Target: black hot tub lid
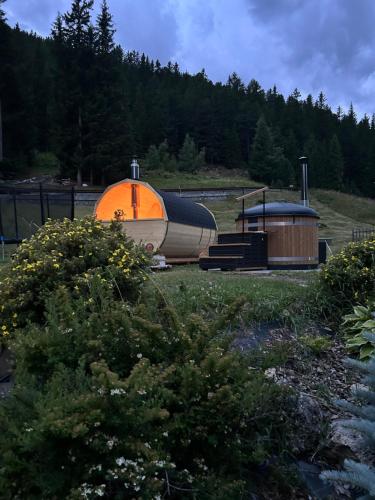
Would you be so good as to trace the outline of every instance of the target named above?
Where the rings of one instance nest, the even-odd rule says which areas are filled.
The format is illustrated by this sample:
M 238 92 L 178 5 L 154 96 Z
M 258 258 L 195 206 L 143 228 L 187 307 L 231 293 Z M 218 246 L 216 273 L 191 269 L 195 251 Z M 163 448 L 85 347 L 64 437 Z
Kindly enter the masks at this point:
M 299 216 L 312 217 L 319 218 L 319 214 L 313 209 L 296 203 L 282 202 L 273 202 L 265 204 L 265 216 Z M 255 217 L 263 215 L 263 203 L 256 206 L 244 210 L 245 217 Z M 237 219 L 242 219 L 243 215 L 241 211 Z

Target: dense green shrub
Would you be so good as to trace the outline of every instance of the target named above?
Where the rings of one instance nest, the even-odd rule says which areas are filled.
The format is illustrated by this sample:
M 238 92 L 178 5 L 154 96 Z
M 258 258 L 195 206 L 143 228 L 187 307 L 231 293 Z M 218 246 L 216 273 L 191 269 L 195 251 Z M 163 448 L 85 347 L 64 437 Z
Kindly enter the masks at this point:
M 144 268 L 148 260 L 143 252 L 127 239 L 117 223 L 107 226 L 89 217 L 84 219 L 72 221 L 65 219 L 61 222 L 49 220 L 30 240 L 26 240 L 20 245 L 7 270 L 2 270 L 0 285 L 1 331 L 3 336 L 7 336 L 16 328 L 24 326 L 27 321 L 38 322 L 43 321 L 46 301 L 62 284 L 72 291 L 73 296 L 90 295 L 90 283 L 93 276 L 100 276 L 104 285 L 115 290 L 122 297 L 132 301 L 137 297 L 141 284 L 145 278 Z
M 249 367 L 248 360 L 230 349 L 231 338 L 216 333 L 237 313 L 238 305 L 228 309 L 229 316 L 210 325 L 195 315 L 181 324 L 160 298 L 146 308 L 144 304 L 133 306 L 115 298 L 114 291 L 104 286 L 99 276 L 92 279 L 91 297 L 78 297 L 63 286 L 47 302 L 46 325 L 33 324 L 16 333 L 9 342 L 17 358 L 16 388 L 0 409 L 0 489 L 4 498 L 130 498 L 155 499 L 163 497 L 213 499 L 242 498 L 256 474 L 257 466 L 282 450 L 287 435 L 291 434 L 288 417 L 291 401 L 288 391 Z
M 329 298 L 332 307 L 340 311 L 348 312 L 356 304 L 360 304 L 364 305 L 369 298 L 375 295 L 375 238 L 360 242 L 348 244 L 342 251 L 331 257 L 323 268 L 320 277 L 320 281 L 324 291 Z
M 375 347 L 368 339 L 365 334 L 368 333 L 375 333 L 375 303 L 372 303 L 369 307 L 359 306 L 354 307 L 353 313 L 345 316 L 344 319 L 343 325 L 345 332 L 346 342 L 346 346 L 352 353 L 359 354 L 360 359 L 366 359 L 375 354 Z

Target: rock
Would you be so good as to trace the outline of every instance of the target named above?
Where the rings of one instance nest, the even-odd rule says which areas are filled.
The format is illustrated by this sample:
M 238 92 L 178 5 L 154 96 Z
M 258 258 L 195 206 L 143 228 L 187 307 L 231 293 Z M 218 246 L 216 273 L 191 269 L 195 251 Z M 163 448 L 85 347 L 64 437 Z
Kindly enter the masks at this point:
M 300 393 L 298 397 L 297 404 L 297 413 L 301 419 L 302 422 L 310 428 L 314 429 L 321 424 L 323 417 L 322 411 L 320 406 L 318 402 L 308 395 L 304 393 Z
M 272 380 L 277 380 L 276 372 L 276 368 L 269 368 L 264 371 L 264 373 L 265 377 Z
M 372 457 L 371 453 L 367 453 L 365 444 L 363 438 L 356 432 L 348 428 L 343 425 L 343 419 L 333 421 L 331 429 L 331 440 L 334 446 L 344 446 L 350 449 L 354 455 L 349 458 L 355 459 L 355 456 L 359 460 L 365 462 L 371 461 Z

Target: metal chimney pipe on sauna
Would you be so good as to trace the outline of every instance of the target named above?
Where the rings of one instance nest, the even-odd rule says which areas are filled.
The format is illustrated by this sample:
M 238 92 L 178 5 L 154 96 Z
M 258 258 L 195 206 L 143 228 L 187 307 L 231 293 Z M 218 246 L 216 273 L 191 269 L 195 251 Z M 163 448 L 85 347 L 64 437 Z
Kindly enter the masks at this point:
M 303 206 L 309 207 L 308 183 L 307 157 L 303 156 L 299 158 L 301 165 L 302 172 L 301 185 L 301 199 Z
M 138 163 L 136 159 L 134 158 L 131 163 L 131 179 L 135 180 L 139 180 L 140 174 L 140 168 Z

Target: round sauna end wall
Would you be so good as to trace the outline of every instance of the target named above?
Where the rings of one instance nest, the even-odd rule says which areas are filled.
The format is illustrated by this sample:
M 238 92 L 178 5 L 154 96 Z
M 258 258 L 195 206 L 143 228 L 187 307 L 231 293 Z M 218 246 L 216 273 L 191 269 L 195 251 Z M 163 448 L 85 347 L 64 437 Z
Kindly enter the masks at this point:
M 312 269 L 317 268 L 319 261 L 319 249 L 318 236 L 319 216 L 317 212 L 311 208 L 296 204 L 284 202 L 266 203 L 263 221 L 263 204 L 253 207 L 240 214 L 236 221 L 238 231 L 242 231 L 243 225 L 245 231 L 265 230 L 268 236 L 267 260 L 269 269 Z
M 205 206 L 180 197 L 174 194 L 155 189 L 145 182 L 132 179 L 125 179 L 107 188 L 97 202 L 94 211 L 95 217 L 105 223 L 116 220 L 120 223 L 124 232 L 137 243 L 143 245 L 151 252 L 157 252 L 174 262 L 183 262 L 187 259 L 197 260 L 200 254 L 206 250 L 215 240 L 217 229 L 216 221 L 213 215 Z

